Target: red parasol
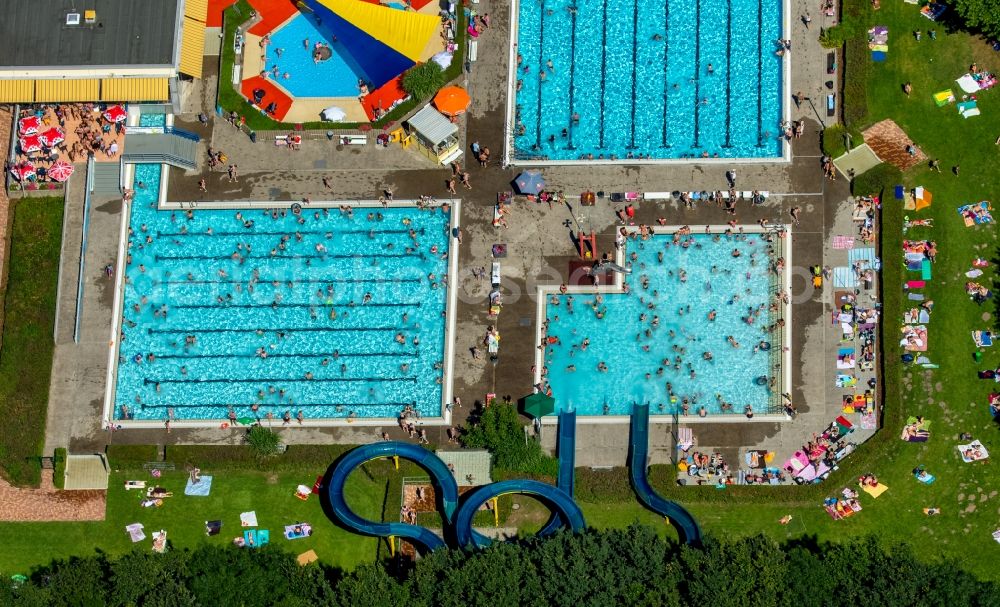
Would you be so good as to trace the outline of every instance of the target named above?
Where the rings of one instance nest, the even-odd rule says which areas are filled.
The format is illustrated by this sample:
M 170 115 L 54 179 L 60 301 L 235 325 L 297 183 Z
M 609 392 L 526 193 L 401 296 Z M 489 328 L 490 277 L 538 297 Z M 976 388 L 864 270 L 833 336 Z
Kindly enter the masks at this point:
M 48 170 L 47 173 L 49 177 L 58 182 L 63 182 L 67 181 L 74 171 L 74 166 L 70 163 L 63 160 L 59 160 L 51 165 Z
M 24 180 L 35 175 L 35 168 L 33 164 L 25 161 L 12 167 L 10 170 L 13 176 L 14 176 L 19 180 Z
M 37 115 L 32 115 L 19 119 L 19 133 L 23 135 L 28 135 L 37 133 L 41 126 L 41 122 Z
M 42 143 L 40 137 L 37 135 L 28 135 L 26 136 L 22 136 L 19 140 L 19 145 L 22 153 L 30 153 L 40 151 L 42 148 Z
M 39 137 L 42 143 L 47 147 L 53 147 L 59 143 L 63 142 L 65 139 L 65 134 L 59 127 L 52 127 L 42 133 Z
M 104 118 L 113 123 L 116 123 L 125 121 L 127 117 L 127 113 L 123 106 L 119 105 L 115 105 L 108 108 L 103 114 Z

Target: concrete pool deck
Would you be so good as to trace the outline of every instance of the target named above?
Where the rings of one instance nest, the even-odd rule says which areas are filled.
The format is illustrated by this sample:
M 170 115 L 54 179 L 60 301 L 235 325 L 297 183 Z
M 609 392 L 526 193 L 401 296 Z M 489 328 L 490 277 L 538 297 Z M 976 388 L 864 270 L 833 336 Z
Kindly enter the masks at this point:
M 495 192 L 509 190 L 515 172 L 498 167 L 469 166 L 473 190 L 460 190 L 464 202 L 459 221 L 465 234 L 458 257 L 454 391 L 465 406 L 454 409 L 454 424 L 463 423 L 474 402 L 490 392 L 519 398 L 531 392 L 536 303 L 530 294 L 541 284 L 559 284 L 575 251 L 570 236 L 576 209 L 535 203 L 514 206 L 508 230 L 492 227 Z M 296 201 L 305 198 L 371 199 L 390 186 L 398 199 L 425 195 L 446 196 L 444 184 L 451 172 L 399 147 L 339 146 L 324 139 L 305 141 L 300 152 L 249 142 L 246 136 L 221 119 L 203 127 L 196 118 L 198 110 L 213 115 L 214 94 L 184 101 L 193 112 L 177 117 L 176 125 L 202 135 L 201 149 L 222 149 L 241 170 L 239 184 L 227 184 L 224 172 L 170 170 L 169 201 L 202 201 L 196 182 L 203 176 L 209 179 L 209 198 L 216 200 Z M 71 180 L 60 317 L 51 387 L 45 454 L 58 446 L 101 451 L 108 443 L 158 444 L 178 443 L 241 444 L 242 429 L 145 429 L 108 433 L 100 425 L 114 284 L 102 277 L 101 268 L 115 259 L 121 201 L 94 200 L 86 262 L 80 344 L 72 341 L 83 193 L 82 180 Z M 819 166 L 819 117 L 806 102 L 792 116 L 806 120 L 806 135 L 792 142 L 793 160 L 786 164 L 748 164 L 736 166 L 739 190 L 770 190 L 768 202 L 758 207 L 739 206 L 738 221 L 749 225 L 762 218 L 777 223 L 788 222 L 790 209 L 799 205 L 804 211 L 792 241 L 796 265 L 845 265 L 846 252 L 829 247 L 832 235 L 849 233 L 851 211 L 846 180 L 826 181 Z M 695 432 L 699 449 L 718 449 L 734 464 L 746 446 L 774 450 L 777 463 L 839 415 L 841 401 L 828 365 L 839 345 L 828 329 L 832 297 L 818 293 L 793 305 L 792 391 L 799 413 L 793 423 L 699 424 Z M 543 173 L 550 188 L 574 194 L 587 190 L 613 192 L 636 191 L 714 190 L 725 187 L 724 166 L 689 163 L 666 166 L 583 166 L 546 168 Z M 483 0 L 478 9 L 494 16 L 489 31 L 479 38 L 479 59 L 466 82 L 475 100 L 460 124 L 467 144 L 475 140 L 498 151 L 503 139 L 508 25 L 501 4 Z M 490 265 L 492 243 L 506 242 L 509 254 L 502 262 L 504 309 L 498 321 L 503 340 L 497 365 L 467 353 L 480 339 L 487 324 L 489 283 L 474 278 L 469 270 Z M 824 18 L 815 15 L 810 40 L 803 39 L 804 27 L 795 22 L 791 88 L 819 100 L 826 78 L 825 51 L 813 40 Z M 625 465 L 628 436 L 621 426 L 579 425 L 577 466 Z M 394 424 L 385 427 L 297 428 L 278 429 L 284 443 L 363 443 L 379 440 L 383 428 L 394 438 L 407 438 Z M 651 224 L 661 215 L 676 224 L 700 225 L 726 223 L 730 218 L 714 204 L 686 210 L 674 200 L 638 204 L 636 221 Z M 599 251 L 613 251 L 614 206 L 601 199 L 590 213 Z M 670 461 L 675 450 L 670 424 L 655 424 L 650 435 L 652 461 Z M 807 273 L 792 274 L 793 295 L 807 288 Z M 432 443 L 446 443 L 444 427 L 427 429 Z M 542 428 L 543 445 L 554 446 L 556 432 Z M 211 62 L 206 62 L 206 90 L 216 78 Z M 323 176 L 333 181 L 333 193 L 322 185 Z

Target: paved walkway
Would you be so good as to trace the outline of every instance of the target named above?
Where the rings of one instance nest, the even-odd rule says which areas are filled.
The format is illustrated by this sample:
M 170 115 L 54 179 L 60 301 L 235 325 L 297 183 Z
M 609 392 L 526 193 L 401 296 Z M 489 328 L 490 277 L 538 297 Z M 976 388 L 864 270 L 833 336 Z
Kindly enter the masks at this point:
M 63 491 L 56 489 L 53 483 L 53 470 L 43 470 L 40 488 L 34 489 L 15 488 L 0 478 L 0 521 L 9 522 L 91 521 L 105 520 L 106 491 L 91 490 L 73 491 Z

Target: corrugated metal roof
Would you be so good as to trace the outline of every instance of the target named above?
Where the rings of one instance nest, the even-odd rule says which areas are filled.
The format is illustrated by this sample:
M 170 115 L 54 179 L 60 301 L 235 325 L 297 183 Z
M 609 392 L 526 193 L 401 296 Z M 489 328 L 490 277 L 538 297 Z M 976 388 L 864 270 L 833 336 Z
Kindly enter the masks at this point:
M 458 130 L 457 125 L 453 123 L 447 118 L 430 105 L 423 108 L 406 121 L 414 129 L 425 139 L 436 145 L 446 140 Z
M 169 66 L 174 64 L 174 42 L 179 0 L 89 0 L 75 3 L 69 0 L 10 0 L 2 3 L 2 17 L 0 21 L 0 67 L 43 67 L 54 68 L 72 66 L 92 67 L 101 66 Z M 70 12 L 80 14 L 80 25 L 66 25 L 67 16 Z M 95 10 L 96 21 L 90 25 L 84 21 L 84 10 Z
M 34 101 L 35 85 L 34 80 L 0 80 L 0 103 L 26 103 Z
M 205 41 L 205 23 L 185 16 L 183 25 L 179 71 L 195 78 L 201 78 Z
M 35 85 L 36 102 L 71 102 L 94 101 L 99 100 L 100 80 L 96 79 L 80 79 L 68 80 L 36 80 Z
M 185 16 L 202 22 L 206 22 L 208 9 L 208 0 L 185 0 L 184 12 Z
M 100 99 L 104 101 L 127 102 L 154 101 L 165 101 L 169 99 L 168 78 L 118 78 L 114 79 L 101 79 L 101 94 Z

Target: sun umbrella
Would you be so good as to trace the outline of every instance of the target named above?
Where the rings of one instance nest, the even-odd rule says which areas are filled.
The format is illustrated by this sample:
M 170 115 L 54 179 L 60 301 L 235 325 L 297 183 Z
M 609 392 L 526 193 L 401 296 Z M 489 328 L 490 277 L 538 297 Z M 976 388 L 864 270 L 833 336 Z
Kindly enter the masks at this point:
M 127 117 L 127 111 L 120 105 L 115 105 L 108 108 L 103 114 L 104 118 L 113 123 L 123 122 Z
M 63 182 L 67 181 L 74 171 L 74 166 L 70 163 L 63 160 L 59 160 L 49 167 L 48 172 L 49 177 L 58 182 Z
M 23 153 L 28 153 L 40 151 L 42 148 L 42 143 L 40 137 L 37 135 L 29 135 L 19 138 L 19 144 L 20 148 Z
M 517 176 L 515 183 L 520 193 L 525 194 L 538 194 L 544 189 L 545 183 L 540 172 L 532 171 L 526 171 Z
M 470 98 L 468 92 L 463 88 L 456 86 L 449 86 L 440 90 L 435 96 L 433 102 L 436 108 L 444 114 L 454 116 L 465 112 L 470 102 Z
M 33 134 L 37 133 L 41 125 L 41 122 L 37 115 L 32 115 L 19 119 L 19 130 L 20 134 L 25 135 Z
M 43 132 L 40 136 L 39 136 L 43 144 L 48 147 L 53 147 L 65 140 L 65 135 L 63 131 L 55 126 Z
M 23 162 L 14 166 L 10 169 L 11 173 L 19 180 L 27 179 L 35 175 L 35 166 L 29 162 Z
M 336 106 L 332 106 L 322 110 L 321 116 L 325 121 L 339 122 L 344 121 L 346 117 L 346 112 L 341 108 Z
M 530 415 L 538 419 L 555 411 L 555 398 L 540 392 L 528 396 L 525 400 L 524 409 L 525 413 Z

